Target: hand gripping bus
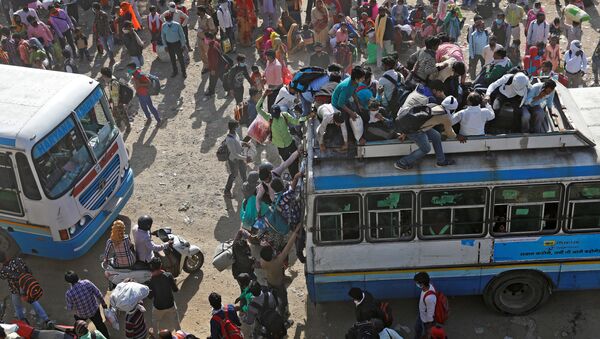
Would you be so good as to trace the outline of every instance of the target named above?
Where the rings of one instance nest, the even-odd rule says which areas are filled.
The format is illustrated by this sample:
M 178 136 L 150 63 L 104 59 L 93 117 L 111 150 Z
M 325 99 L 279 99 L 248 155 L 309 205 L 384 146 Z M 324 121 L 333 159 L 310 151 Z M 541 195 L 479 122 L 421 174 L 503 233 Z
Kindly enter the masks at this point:
M 66 73 L 0 65 L 0 249 L 11 255 L 19 252 L 64 260 L 73 259 L 85 254 L 100 237 L 126 204 L 133 191 L 133 176 L 124 142 L 113 120 L 105 94 L 98 82 L 86 76 Z
M 332 158 L 320 153 L 315 134 L 316 120 L 308 125 L 305 201 L 306 205 L 306 278 L 309 296 L 313 302 L 347 300 L 347 292 L 352 286 L 367 289 L 379 299 L 417 297 L 420 293 L 412 279 L 416 272 L 428 271 L 437 287 L 449 295 L 482 295 L 485 302 L 494 309 L 509 314 L 524 314 L 535 310 L 555 291 L 600 288 L 600 165 L 599 88 L 567 89 L 558 84 L 554 104 L 554 114 L 545 116 L 546 133 L 497 133 L 469 138 L 465 145 L 453 140 L 443 141 L 444 150 L 457 164 L 436 169 L 434 156 L 425 157 L 414 169 L 400 171 L 394 168 L 393 162 L 414 150 L 415 143 L 393 140 L 369 143 L 357 147 L 356 155 Z M 512 114 L 501 113 L 500 118 L 512 122 Z

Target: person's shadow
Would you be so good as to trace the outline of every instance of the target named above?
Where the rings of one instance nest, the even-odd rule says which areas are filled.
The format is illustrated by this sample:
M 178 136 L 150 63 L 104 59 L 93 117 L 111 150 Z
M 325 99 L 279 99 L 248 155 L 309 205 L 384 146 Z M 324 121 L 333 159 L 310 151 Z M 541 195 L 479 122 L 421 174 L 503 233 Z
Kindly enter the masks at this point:
M 233 203 L 234 200 L 225 198 L 225 207 L 227 211 L 227 215 L 220 218 L 217 222 L 214 231 L 214 238 L 220 242 L 224 242 L 235 237 L 236 232 L 240 229 L 240 222 L 239 209 L 241 202 L 236 200 L 237 208 L 234 208 Z M 241 185 L 234 184 L 232 191 L 235 197 L 237 191 L 239 191 L 238 186 Z
M 151 123 L 146 123 L 143 128 L 138 137 L 138 140 L 132 144 L 131 157 L 130 163 L 135 176 L 136 176 L 152 165 L 156 158 L 157 150 L 155 146 L 151 144 L 158 130 L 155 126 L 151 126 Z M 146 140 L 146 134 L 149 128 L 153 128 L 151 133 Z

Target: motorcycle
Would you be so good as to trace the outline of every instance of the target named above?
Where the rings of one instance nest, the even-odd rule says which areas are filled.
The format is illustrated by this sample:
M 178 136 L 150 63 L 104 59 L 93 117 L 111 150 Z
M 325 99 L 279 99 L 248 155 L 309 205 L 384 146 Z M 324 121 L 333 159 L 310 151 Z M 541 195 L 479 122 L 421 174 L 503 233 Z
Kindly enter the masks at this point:
M 9 323 L 4 323 L 4 319 L 7 307 L 7 303 L 9 298 L 7 295 L 0 303 L 0 321 L 5 329 L 6 334 L 16 333 L 25 339 L 76 339 L 77 337 L 74 332 L 73 326 L 61 325 L 57 325 L 52 322 L 47 323 L 48 329 L 37 329 L 22 320 L 14 320 Z
M 172 233 L 170 228 L 162 228 L 150 233 L 154 236 L 158 237 L 161 241 L 166 242 L 173 241 L 172 245 L 164 250 L 165 256 L 161 258 L 163 262 L 163 269 L 169 272 L 176 277 L 183 271 L 189 274 L 199 271 L 204 262 L 204 256 L 199 247 L 191 244 L 183 238 Z M 148 282 L 151 277 L 151 273 L 147 265 L 135 265 L 130 268 L 115 268 L 108 262 L 103 261 L 101 266 L 104 271 L 105 276 L 109 282 L 109 290 L 111 290 L 118 284 L 128 279 L 142 284 Z

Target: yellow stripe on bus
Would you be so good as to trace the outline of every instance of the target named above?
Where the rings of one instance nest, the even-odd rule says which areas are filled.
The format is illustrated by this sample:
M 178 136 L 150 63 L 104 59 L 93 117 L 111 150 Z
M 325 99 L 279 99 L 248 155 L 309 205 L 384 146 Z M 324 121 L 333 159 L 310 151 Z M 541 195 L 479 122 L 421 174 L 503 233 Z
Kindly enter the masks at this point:
M 36 225 L 18 223 L 6 220 L 0 220 L 0 224 L 6 224 L 13 225 L 19 227 L 36 229 L 44 232 L 50 234 L 50 232 L 49 227 Z

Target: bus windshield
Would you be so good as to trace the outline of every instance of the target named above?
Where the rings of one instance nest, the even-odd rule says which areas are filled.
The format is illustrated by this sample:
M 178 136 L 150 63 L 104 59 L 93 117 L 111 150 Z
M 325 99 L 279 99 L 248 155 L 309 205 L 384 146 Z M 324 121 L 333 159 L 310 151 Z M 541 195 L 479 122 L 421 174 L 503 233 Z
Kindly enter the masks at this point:
M 85 140 L 79 131 L 72 116 L 68 116 L 61 124 L 34 146 L 32 154 L 35 166 L 42 186 L 47 196 L 51 199 L 58 198 L 71 188 L 80 176 L 88 171 L 93 165 L 93 160 L 85 144 Z
M 98 160 L 103 155 L 114 140 L 118 133 L 117 129 L 110 118 L 110 114 L 108 104 L 105 97 L 99 87 L 98 87 L 83 101 L 75 111 L 81 123 L 90 147 L 94 153 L 95 156 Z

